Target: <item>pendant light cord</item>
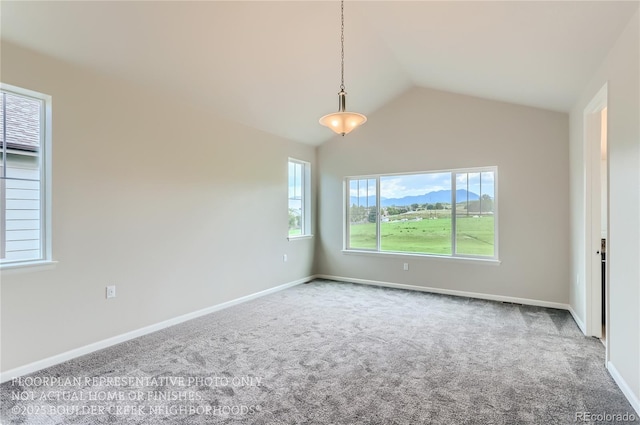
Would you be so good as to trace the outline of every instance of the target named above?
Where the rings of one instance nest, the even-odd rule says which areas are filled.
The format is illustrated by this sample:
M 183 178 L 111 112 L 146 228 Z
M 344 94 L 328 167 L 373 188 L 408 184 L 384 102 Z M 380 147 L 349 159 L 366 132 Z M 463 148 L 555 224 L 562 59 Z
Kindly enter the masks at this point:
M 365 123 L 367 120 L 366 116 L 355 112 L 346 112 L 346 96 L 344 80 L 344 7 L 344 0 L 341 0 L 341 78 L 340 91 L 338 94 L 339 105 L 337 113 L 329 114 L 320 118 L 319 123 L 328 127 L 336 133 L 343 136 L 349 133 L 357 127 Z
M 344 0 L 341 0 L 341 83 L 340 87 L 341 91 L 345 91 L 344 78 Z

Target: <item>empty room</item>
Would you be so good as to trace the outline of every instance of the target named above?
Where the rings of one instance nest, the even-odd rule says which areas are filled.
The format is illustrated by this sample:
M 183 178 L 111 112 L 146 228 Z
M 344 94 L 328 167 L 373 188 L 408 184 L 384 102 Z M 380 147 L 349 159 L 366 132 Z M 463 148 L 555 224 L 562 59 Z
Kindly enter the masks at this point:
M 611 424 L 640 422 L 640 1 L 19 1 L 2 0 L 0 8 L 0 424 Z

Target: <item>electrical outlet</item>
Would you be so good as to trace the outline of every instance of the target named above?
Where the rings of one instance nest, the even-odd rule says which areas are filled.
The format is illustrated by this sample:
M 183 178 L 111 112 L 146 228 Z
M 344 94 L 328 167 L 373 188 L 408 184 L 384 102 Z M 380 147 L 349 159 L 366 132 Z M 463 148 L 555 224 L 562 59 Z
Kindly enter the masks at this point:
M 284 254 L 283 257 L 283 262 L 287 262 L 288 260 L 288 258 L 287 254 Z
M 116 285 L 106 286 L 106 297 L 107 299 L 116 297 Z
M 403 268 L 404 271 L 408 271 L 409 269 L 409 265 L 408 263 L 404 263 Z

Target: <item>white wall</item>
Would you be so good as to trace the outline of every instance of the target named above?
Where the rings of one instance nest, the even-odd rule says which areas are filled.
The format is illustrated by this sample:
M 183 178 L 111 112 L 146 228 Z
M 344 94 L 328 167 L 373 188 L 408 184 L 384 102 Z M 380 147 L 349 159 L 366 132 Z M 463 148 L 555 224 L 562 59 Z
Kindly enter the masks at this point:
M 129 331 L 309 276 L 313 259 L 313 240 L 287 241 L 287 157 L 292 156 L 315 164 L 315 149 L 217 118 L 210 112 L 168 97 L 166 93 L 156 93 L 33 53 L 2 42 L 2 82 L 53 95 L 53 257 L 59 262 L 53 270 L 2 272 L 1 296 L 2 372 Z M 105 285 L 117 285 L 117 299 L 105 300 Z M 288 253 L 289 261 L 283 264 L 282 254 Z
M 316 272 L 336 276 L 513 297 L 565 304 L 569 301 L 569 237 L 568 114 L 554 112 L 433 90 L 415 88 L 402 95 L 372 115 L 365 125 L 345 137 L 337 137 L 318 148 L 318 158 L 320 168 L 318 201 L 321 237 L 317 244 Z M 501 265 L 491 265 L 429 258 L 380 256 L 343 254 L 343 180 L 345 176 L 434 170 L 498 165 L 499 183 L 499 246 Z M 402 262 L 410 262 L 410 271 L 403 271 Z
M 581 319 L 585 321 L 584 236 L 584 180 L 583 117 L 584 109 L 604 84 L 608 81 L 608 104 L 609 212 L 609 243 L 607 255 L 610 281 L 610 332 L 607 338 L 610 350 L 610 362 L 619 373 L 636 399 L 636 410 L 640 407 L 640 306 L 640 119 L 640 68 L 639 63 L 640 15 L 636 12 L 605 60 L 583 92 L 579 100 L 572 109 L 570 129 L 571 139 L 571 243 L 572 247 L 571 274 L 574 280 L 571 289 L 571 305 Z

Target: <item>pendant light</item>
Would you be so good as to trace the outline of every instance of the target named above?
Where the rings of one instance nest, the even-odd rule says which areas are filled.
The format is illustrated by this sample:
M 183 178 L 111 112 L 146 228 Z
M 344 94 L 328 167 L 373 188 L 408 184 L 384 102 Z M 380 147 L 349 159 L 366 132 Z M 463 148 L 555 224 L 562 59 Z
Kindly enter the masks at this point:
M 358 113 L 346 111 L 346 95 L 344 81 L 344 0 L 341 0 L 341 82 L 339 95 L 339 111 L 334 113 L 323 116 L 318 122 L 323 125 L 328 127 L 336 133 L 344 136 L 360 125 L 364 124 L 367 120 L 366 116 Z

